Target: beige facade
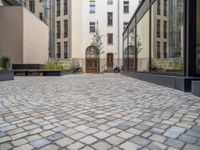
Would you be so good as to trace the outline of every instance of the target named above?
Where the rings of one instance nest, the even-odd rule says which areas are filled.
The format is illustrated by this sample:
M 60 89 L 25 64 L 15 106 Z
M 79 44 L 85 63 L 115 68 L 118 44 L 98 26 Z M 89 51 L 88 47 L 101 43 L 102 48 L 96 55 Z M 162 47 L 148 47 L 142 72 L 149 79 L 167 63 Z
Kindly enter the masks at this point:
M 61 60 L 65 60 L 70 58 L 69 45 L 70 45 L 69 40 L 70 35 L 69 34 L 69 26 L 70 22 L 69 18 L 70 0 L 57 0 L 55 4 L 55 58 Z
M 25 0 L 24 2 L 24 6 L 30 11 L 38 18 L 42 21 L 46 23 L 48 26 L 50 22 L 50 4 L 46 1 L 48 0 Z
M 100 71 L 108 70 L 107 57 L 109 53 L 113 54 L 113 67 L 117 66 L 122 64 L 122 35 L 124 28 L 124 23 L 129 22 L 130 18 L 132 15 L 137 5 L 134 0 L 113 0 L 110 5 L 108 0 L 95 0 L 91 1 L 87 0 L 72 0 L 70 7 L 70 34 L 70 49 L 72 58 L 80 60 L 82 68 L 83 68 L 85 72 L 86 66 L 86 49 L 92 44 L 93 33 L 90 32 L 90 24 L 91 22 L 95 23 L 95 29 L 98 26 L 99 31 L 102 36 L 103 48 L 104 53 L 100 57 Z M 112 25 L 108 25 L 108 13 L 112 13 Z M 111 44 L 108 43 L 108 34 L 113 34 L 113 43 Z M 129 11 L 124 13 L 124 3 L 127 2 Z M 94 13 L 90 13 L 91 9 L 95 11 Z M 93 8 L 90 6 L 94 4 Z
M 169 7 L 168 0 L 166 4 L 165 5 L 164 0 L 160 0 L 160 6 L 158 6 L 158 2 L 157 1 L 153 4 L 152 9 L 153 9 L 152 12 L 152 32 L 153 30 L 152 37 L 152 57 L 154 58 L 158 58 L 157 47 L 157 42 L 160 42 L 160 58 L 164 59 L 164 43 L 168 44 L 168 40 L 169 36 L 167 35 L 165 39 L 164 36 L 164 22 L 166 22 L 167 24 L 166 23 L 167 32 L 165 33 L 169 33 L 168 25 L 168 5 Z M 164 13 L 164 7 L 167 7 L 167 13 L 165 16 Z M 157 36 L 158 28 L 159 27 L 160 32 L 160 36 L 159 37 Z M 167 45 L 166 50 L 167 55 L 169 53 L 169 49 Z M 160 14 L 158 14 L 158 10 L 160 7 Z M 159 21 L 161 23 L 158 25 Z
M 33 15 L 26 9 L 22 7 L 12 6 L 14 7 L 1 7 L 0 10 L 0 21 L 1 19 L 0 26 L 1 33 L 0 36 L 0 54 L 6 56 L 10 57 L 11 61 L 11 63 L 16 64 L 43 64 L 47 62 L 48 60 L 48 37 L 49 33 L 48 26 L 46 25 Z

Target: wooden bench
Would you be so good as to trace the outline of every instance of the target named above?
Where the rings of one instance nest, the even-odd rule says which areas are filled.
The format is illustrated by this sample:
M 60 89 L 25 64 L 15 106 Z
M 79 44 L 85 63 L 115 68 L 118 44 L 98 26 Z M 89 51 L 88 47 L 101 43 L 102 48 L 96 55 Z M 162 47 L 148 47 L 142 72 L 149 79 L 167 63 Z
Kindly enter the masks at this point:
M 32 69 L 28 70 L 29 69 L 14 69 L 16 70 L 12 70 L 14 71 L 14 75 L 17 76 L 60 76 L 68 74 L 72 73 L 69 71 L 53 70 L 48 70 L 40 69 L 36 70 Z

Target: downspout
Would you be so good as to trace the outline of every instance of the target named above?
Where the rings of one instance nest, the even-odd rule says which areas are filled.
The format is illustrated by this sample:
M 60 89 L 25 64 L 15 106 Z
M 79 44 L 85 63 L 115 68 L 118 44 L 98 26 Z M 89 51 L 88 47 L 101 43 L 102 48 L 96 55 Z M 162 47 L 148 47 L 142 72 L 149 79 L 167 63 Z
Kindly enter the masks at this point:
M 121 37 L 120 32 L 120 0 L 118 0 L 118 24 L 117 22 L 118 26 L 118 67 L 120 63 L 119 61 L 121 60 L 119 60 L 120 58 L 120 35 Z

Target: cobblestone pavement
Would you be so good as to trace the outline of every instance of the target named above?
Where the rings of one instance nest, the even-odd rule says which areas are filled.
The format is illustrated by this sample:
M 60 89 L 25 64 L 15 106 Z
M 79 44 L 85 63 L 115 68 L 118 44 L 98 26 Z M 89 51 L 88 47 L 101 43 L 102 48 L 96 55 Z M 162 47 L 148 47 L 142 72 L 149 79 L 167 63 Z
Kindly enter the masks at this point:
M 185 150 L 200 150 L 200 99 L 187 93 L 141 81 L 131 78 L 122 76 L 117 74 L 92 75 L 70 75 L 62 77 L 17 77 L 15 81 L 3 82 L 0 83 L 0 150 L 5 150 L 9 149 L 22 150 L 38 149 L 43 150 L 55 150 L 59 149 L 72 150 L 133 150 L 137 149 L 150 150 L 174 150 L 178 149 Z

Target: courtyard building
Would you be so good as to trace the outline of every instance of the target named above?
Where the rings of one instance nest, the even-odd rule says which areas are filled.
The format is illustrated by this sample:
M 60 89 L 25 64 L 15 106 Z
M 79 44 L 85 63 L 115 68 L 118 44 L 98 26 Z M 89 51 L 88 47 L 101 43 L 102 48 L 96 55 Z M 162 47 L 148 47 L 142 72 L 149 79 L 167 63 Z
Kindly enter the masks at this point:
M 49 30 L 48 26 L 41 21 L 30 12 L 26 9 L 24 7 L 20 6 L 21 4 L 17 1 L 13 1 L 7 0 L 9 1 L 1 1 L 3 5 L 0 9 L 0 45 L 0 53 L 2 56 L 6 56 L 10 58 L 11 64 L 43 64 L 47 63 L 48 59 L 48 46 Z
M 49 52 L 48 57 L 52 57 L 53 58 L 55 54 L 55 0 L 21 0 L 21 4 L 26 8 L 38 18 L 46 24 L 49 28 L 49 33 L 48 48 Z
M 199 24 L 200 20 L 198 12 L 200 8 L 199 1 L 179 0 L 143 0 L 134 14 L 123 34 L 123 62 L 127 74 L 139 78 L 186 91 L 191 91 L 191 82 L 194 80 L 200 80 L 199 61 Z
M 122 34 L 124 29 L 128 23 L 134 10 L 138 4 L 131 0 L 55 0 L 48 4 L 49 16 L 46 20 L 49 20 L 50 24 L 48 24 L 50 29 L 50 40 L 49 55 L 50 61 L 59 61 L 63 63 L 67 63 L 72 59 L 79 63 L 85 72 L 97 72 L 97 60 L 96 56 L 91 56 L 94 54 L 88 54 L 89 52 L 93 53 L 91 49 L 92 37 L 97 28 L 102 36 L 103 48 L 104 54 L 101 55 L 99 60 L 100 64 L 99 71 L 111 70 L 116 66 L 122 64 Z M 25 0 L 25 7 L 33 13 L 39 18 L 43 20 L 45 12 L 45 5 L 47 1 L 43 0 L 39 1 L 31 0 Z M 92 59 L 87 57 L 87 56 L 92 57 Z
M 113 67 L 117 66 L 122 64 L 122 35 L 124 28 L 127 24 L 130 19 L 134 9 L 138 5 L 132 0 L 77 0 L 75 1 L 71 0 L 71 17 L 70 34 L 71 32 L 70 41 L 70 48 L 71 58 L 75 58 L 79 60 L 86 73 L 96 72 L 98 66 L 97 62 L 99 61 L 100 66 L 98 71 L 102 72 L 103 71 L 112 71 Z M 103 48 L 104 53 L 100 55 L 100 60 L 96 57 L 92 48 L 90 47 L 92 42 L 93 35 L 96 30 L 99 30 L 100 35 L 102 36 Z

